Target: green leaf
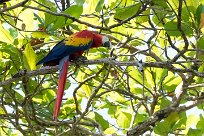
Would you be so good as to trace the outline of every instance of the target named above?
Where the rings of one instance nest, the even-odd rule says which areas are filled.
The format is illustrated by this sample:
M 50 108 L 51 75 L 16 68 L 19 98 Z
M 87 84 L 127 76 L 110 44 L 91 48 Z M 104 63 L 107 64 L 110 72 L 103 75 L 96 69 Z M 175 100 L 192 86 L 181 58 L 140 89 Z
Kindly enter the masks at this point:
M 163 69 L 157 68 L 155 69 L 156 73 L 156 80 L 157 84 L 161 84 L 162 81 L 163 83 L 163 78 L 167 76 L 168 72 L 168 70 L 167 69 Z
M 34 17 L 42 24 L 44 24 L 44 21 L 38 14 L 34 13 Z
M 138 46 L 142 45 L 142 41 L 141 43 L 140 41 L 136 39 L 137 40 L 133 40 L 129 43 L 132 43 L 130 44 L 134 46 Z
M 112 99 L 113 100 L 120 103 L 121 102 L 125 102 L 126 100 L 122 95 L 116 92 L 110 92 L 109 95 Z
M 148 116 L 145 114 L 141 114 L 137 113 L 136 115 L 135 122 L 133 123 L 137 124 L 146 120 Z
M 78 31 L 80 31 L 79 26 L 74 24 L 70 24 L 70 27 Z
M 156 77 L 155 73 L 156 74 L 153 70 L 151 72 L 149 68 L 148 68 L 146 69 L 145 69 L 144 73 L 145 79 L 148 79 L 147 84 L 149 86 L 152 88 L 154 88 L 155 84 L 154 80 Z
M 154 132 L 159 135 L 166 136 L 169 134 L 170 129 L 169 125 L 163 122 L 159 122 L 155 124 L 157 125 L 154 127 Z M 165 129 L 164 130 L 164 128 L 165 128 Z
M 158 17 L 157 15 L 153 15 L 152 20 L 157 26 L 162 27 L 163 25 L 161 21 Z M 160 40 L 160 39 L 159 38 L 159 40 Z
M 100 12 L 102 9 L 104 4 L 104 0 L 98 0 L 97 7 L 96 5 L 95 11 Z
M 140 2 L 139 4 L 137 4 L 129 6 L 122 8 L 120 8 L 116 9 L 116 14 L 115 12 L 114 18 L 118 20 L 124 20 L 134 15 L 138 11 L 141 6 Z
M 149 19 L 150 9 L 145 10 L 142 14 L 142 16 L 139 16 L 135 18 L 136 22 L 139 24 L 141 24 L 148 21 Z
M 74 0 L 77 5 L 81 5 L 82 6 L 84 4 L 85 0 Z
M 203 134 L 204 132 L 204 126 L 203 128 L 204 124 L 204 118 L 200 113 L 200 117 L 198 122 L 196 126 L 196 127 L 202 131 Z
M 3 42 L 10 44 L 12 44 L 13 40 L 13 39 L 10 34 L 9 31 L 4 29 L 1 23 L 0 24 L 0 41 Z
M 108 112 L 108 114 L 112 117 L 114 117 L 116 112 L 117 108 L 116 106 L 113 106 L 113 104 L 107 104 Z
M 48 38 L 49 36 L 50 35 L 45 32 L 32 32 L 32 37 L 35 38 Z
M 63 13 L 67 14 L 68 15 L 72 16 L 76 18 L 79 18 L 83 11 L 83 6 L 77 5 L 72 5 L 74 6 L 70 6 L 69 8 L 62 12 Z M 53 28 L 52 26 L 53 31 L 55 29 L 61 28 L 72 23 L 73 21 L 70 19 L 66 19 L 65 17 L 61 16 L 59 17 L 58 17 L 54 23 Z
M 79 18 L 80 16 L 83 12 L 83 6 L 77 5 L 72 5 L 74 6 L 70 6 L 69 8 L 64 11 L 64 13 L 65 13 L 72 16 L 76 18 Z M 74 22 L 72 20 L 68 19 L 66 23 L 69 23 L 67 24 Z
M 175 89 L 179 84 L 181 82 L 181 78 L 180 77 L 176 77 L 172 74 L 174 73 L 168 72 L 168 77 L 164 80 L 165 84 L 164 85 L 167 90 L 167 92 L 171 92 L 175 90 Z
M 31 101 L 41 104 L 43 101 L 42 96 L 37 95 L 31 99 L 33 100 Z
M 190 114 L 187 118 L 186 126 L 189 127 L 190 127 L 197 124 L 198 120 L 198 119 L 197 115 L 193 114 Z
M 92 93 L 91 87 L 89 85 L 83 84 L 81 87 L 84 92 L 85 92 L 86 96 L 86 97 L 90 97 Z
M 162 7 L 166 9 L 167 8 L 168 8 L 167 2 L 162 0 L 153 0 L 151 1 L 155 4 L 153 5 L 157 5 Z
M 179 119 L 179 114 L 176 112 L 171 113 L 165 120 L 164 118 L 164 121 L 156 123 L 156 127 L 154 129 L 155 133 L 161 135 L 167 135 L 171 132 L 174 125 Z
M 204 50 L 204 35 L 198 39 L 197 44 L 197 48 L 200 49 Z M 199 59 L 201 60 L 204 61 L 204 55 L 203 51 L 197 51 L 198 60 Z M 200 67 L 199 69 L 201 70 Z M 201 71 L 200 70 L 200 72 L 201 72 Z M 203 71 L 202 70 L 202 72 L 203 72 Z
M 172 113 L 165 119 L 165 123 L 169 124 L 171 128 L 172 128 L 175 123 L 179 120 L 179 116 L 178 112 L 174 112 Z
M 47 101 L 49 104 L 51 100 L 52 101 L 54 97 L 55 96 L 56 96 L 55 90 L 54 92 L 53 89 L 47 89 L 46 93 L 43 95 L 43 99 Z
M 113 134 L 117 132 L 117 131 L 114 127 L 111 127 L 107 128 L 104 132 L 104 134 Z
M 198 69 L 198 72 L 204 72 L 204 63 L 202 63 Z M 204 79 L 201 77 L 198 77 L 196 78 L 197 80 L 196 79 L 197 83 L 202 83 Z M 200 57 L 204 57 L 204 54 L 203 53 L 199 53 L 198 58 L 204 60 Z M 203 88 L 202 86 L 201 88 Z
M 20 22 L 18 19 L 17 23 L 17 27 L 19 28 L 22 28 L 22 26 L 26 27 L 23 29 L 30 31 L 32 31 L 34 28 L 34 19 L 33 21 L 34 17 L 34 11 L 31 9 L 24 9 L 26 10 L 22 10 L 24 11 L 19 14 L 21 15 L 18 15 L 18 18 L 22 20 Z
M 123 111 L 122 112 L 119 108 L 116 113 L 117 123 L 120 127 L 125 128 L 129 128 L 130 127 L 130 123 L 132 118 L 132 115 L 129 113 Z
M 174 125 L 172 129 L 173 130 L 177 130 L 178 128 L 182 129 L 186 129 L 186 124 L 187 118 L 185 113 L 180 113 L 180 118 Z
M 190 16 L 189 13 L 189 8 L 191 7 L 185 7 L 183 8 L 182 9 L 182 15 L 181 13 L 182 20 L 187 21 L 189 21 Z
M 158 102 L 160 102 L 160 109 L 163 109 L 171 104 L 171 101 L 169 100 L 165 97 L 161 98 L 162 99 Z
M 103 116 L 102 116 L 96 112 L 94 112 L 95 116 L 96 123 L 97 121 L 101 126 L 103 130 L 107 129 L 109 126 L 109 125 L 108 121 L 103 118 Z
M 201 14 L 204 13 L 204 5 L 200 4 L 197 8 L 196 12 L 196 16 L 195 14 L 198 25 L 199 26 L 201 22 L 200 23 L 201 18 Z
M 167 33 L 171 36 L 181 36 L 182 35 L 180 31 L 179 32 L 177 25 L 178 27 L 178 23 L 177 22 L 169 21 L 171 22 L 167 22 L 164 26 L 165 29 Z M 193 30 L 192 29 L 188 24 L 184 23 L 183 22 L 181 26 L 182 28 L 182 29 L 186 35 L 190 35 L 193 34 Z
M 25 62 L 24 60 L 25 67 L 27 67 L 27 69 L 31 70 L 35 70 L 36 68 L 36 55 L 33 49 L 30 44 L 26 44 L 26 47 L 24 52 L 24 56 L 25 60 L 24 58 Z
M 187 136 L 202 136 L 202 134 L 201 130 L 197 129 L 194 129 L 190 128 L 187 134 Z
M 138 69 L 133 66 L 129 66 L 127 69 L 128 72 L 129 70 L 129 75 L 131 75 L 133 77 L 137 77 L 137 81 L 140 83 L 142 83 L 143 79 L 142 81 L 142 75 L 138 70 Z M 131 78 L 130 79 L 130 83 L 131 81 L 134 85 L 135 82 L 136 81 Z
M 83 84 L 81 87 L 81 89 L 82 93 L 80 93 L 84 96 L 82 97 L 87 97 L 91 96 L 92 92 L 92 90 L 90 84 L 89 85 L 87 84 Z M 82 69 L 85 71 L 79 71 L 76 78 L 78 82 L 83 82 L 86 77 L 87 77 L 86 72 L 87 74 L 87 70 L 86 69 Z
M 59 16 L 61 17 L 56 18 L 56 19 L 53 26 L 52 25 L 51 29 L 54 30 L 64 27 L 66 23 L 66 21 L 65 17 Z
M 204 35 L 203 35 L 198 39 L 197 44 L 198 49 L 203 49 L 204 51 Z
M 45 13 L 45 25 L 46 29 L 51 23 L 54 23 L 57 18 L 60 18 L 58 17 L 57 17 L 48 13 Z M 54 12 L 56 12 L 56 9 L 54 8 L 49 9 Z
M 204 2 L 201 0 L 187 0 L 186 2 L 187 6 L 194 6 L 192 7 L 197 8 L 201 2 L 202 3 Z

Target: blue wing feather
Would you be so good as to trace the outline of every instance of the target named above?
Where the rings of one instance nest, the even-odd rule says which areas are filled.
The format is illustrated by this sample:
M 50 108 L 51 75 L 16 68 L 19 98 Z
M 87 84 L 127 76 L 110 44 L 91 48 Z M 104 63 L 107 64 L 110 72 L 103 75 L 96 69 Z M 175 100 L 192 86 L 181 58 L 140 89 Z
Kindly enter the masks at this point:
M 59 60 L 65 57 L 66 56 L 79 51 L 88 50 L 91 46 L 93 42 L 94 41 L 90 41 L 87 45 L 71 46 L 73 45 L 65 45 L 64 40 L 63 40 L 53 47 L 53 49 L 49 52 L 47 56 L 46 56 L 35 65 L 38 65 L 44 63 L 45 63 L 55 60 Z

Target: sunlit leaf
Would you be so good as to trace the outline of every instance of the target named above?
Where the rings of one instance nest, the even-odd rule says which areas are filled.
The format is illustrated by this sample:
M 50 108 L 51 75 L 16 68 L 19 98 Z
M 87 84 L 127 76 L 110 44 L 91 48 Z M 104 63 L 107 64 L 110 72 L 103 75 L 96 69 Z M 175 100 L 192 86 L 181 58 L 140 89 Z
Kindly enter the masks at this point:
M 25 59 L 24 63 L 25 61 L 25 64 L 28 64 L 28 67 L 26 67 L 30 70 L 35 70 L 36 68 L 36 55 L 33 49 L 30 44 L 26 44 L 26 47 L 24 53 Z
M 12 38 L 9 32 L 10 31 L 8 31 L 4 28 L 3 27 L 1 23 L 0 24 L 0 41 L 3 42 L 10 44 L 12 44 L 13 39 Z
M 83 5 L 85 1 L 86 0 L 74 0 L 77 5 Z
M 187 134 L 189 136 L 201 136 L 203 134 L 201 130 L 199 129 L 194 129 L 190 128 Z
M 187 0 L 186 3 L 188 6 L 194 6 L 192 7 L 197 8 L 201 2 L 203 5 L 203 1 L 199 0 Z
M 135 124 L 137 124 L 146 120 L 148 117 L 146 114 L 141 114 L 137 113 L 135 120 Z
M 96 112 L 94 112 L 95 116 L 95 120 L 100 124 L 103 130 L 107 129 L 109 126 L 108 120 L 107 122 L 103 117 L 104 116 L 102 116 Z
M 72 16 L 76 18 L 80 18 L 78 17 L 82 14 L 83 10 L 83 7 L 78 5 L 73 5 L 71 6 L 63 12 L 62 13 Z M 53 29 L 61 28 L 65 26 L 67 23 L 67 25 L 73 22 L 71 19 L 66 19 L 65 17 L 61 16 L 57 18 L 56 19 L 52 28 Z
M 98 12 L 100 12 L 102 9 L 104 2 L 104 0 L 98 0 L 98 2 L 95 10 Z
M 196 115 L 192 114 L 190 114 L 187 119 L 186 125 L 188 126 L 186 127 L 191 127 L 192 125 L 196 125 L 198 121 L 198 117 Z
M 48 38 L 49 36 L 50 35 L 45 32 L 32 32 L 32 37 L 35 38 Z
M 88 85 L 82 85 L 82 87 L 81 87 L 83 91 L 84 91 L 86 96 L 89 97 L 91 96 L 92 92 L 91 87 Z
M 45 25 L 46 29 L 51 23 L 54 23 L 57 18 L 57 17 L 48 13 L 44 13 L 45 15 Z M 49 9 L 54 12 L 56 12 L 56 9 L 54 8 Z
M 182 35 L 178 28 L 178 23 L 177 22 L 169 21 L 171 22 L 167 22 L 164 26 L 165 29 L 170 36 L 181 36 Z M 188 25 L 188 24 L 183 23 L 181 24 L 182 32 L 183 30 L 186 35 L 191 35 L 193 32 L 192 28 L 189 26 Z
M 178 112 L 174 112 L 170 114 L 165 120 L 166 123 L 170 125 L 170 127 L 174 127 L 173 126 L 179 119 L 179 113 Z
M 72 16 L 76 18 L 79 18 L 83 11 L 83 6 L 76 5 L 72 5 L 74 6 L 71 6 L 63 12 L 65 13 Z M 68 23 L 68 24 L 73 22 L 73 21 L 68 19 L 66 23 Z
M 117 132 L 117 131 L 114 127 L 111 127 L 107 128 L 104 132 L 104 134 L 113 134 Z
M 26 25 L 24 26 L 25 28 L 25 30 L 30 31 L 34 30 L 34 19 L 33 21 L 34 17 L 34 11 L 30 9 L 28 9 L 24 10 L 24 11 L 20 13 L 19 18 L 20 19 L 23 21 L 18 20 L 17 25 L 18 28 L 22 28 L 22 25 Z
M 125 112 L 118 109 L 116 113 L 117 121 L 117 123 L 120 127 L 124 128 L 128 128 L 130 125 L 131 120 L 132 116 L 130 113 Z
M 200 72 L 204 72 L 204 63 L 202 63 L 199 68 L 198 71 Z M 197 81 L 198 83 L 202 83 L 204 79 L 201 77 L 197 77 Z M 197 56 L 203 60 L 201 57 L 204 56 L 202 53 L 199 53 L 199 56 Z
M 175 89 L 179 84 L 181 82 L 181 78 L 179 77 L 175 77 L 170 75 L 173 73 L 169 72 L 168 73 L 168 77 L 164 80 L 165 84 L 166 85 L 164 85 L 168 92 L 176 91 L 175 90 Z
M 52 100 L 56 94 L 54 90 L 50 89 L 49 88 L 46 92 L 45 96 L 44 94 L 44 98 L 49 104 L 51 100 L 52 102 Z
M 110 92 L 109 94 L 112 99 L 117 102 L 122 102 L 126 101 L 122 95 L 116 92 Z
M 114 17 L 116 19 L 120 20 L 124 20 L 134 15 L 135 13 L 136 15 L 136 13 L 139 9 L 141 5 L 142 4 L 134 4 L 136 5 L 127 6 L 129 7 L 119 8 L 117 9 L 115 14 Z
M 38 103 L 42 103 L 43 99 L 42 101 L 42 98 L 34 97 L 33 96 L 32 101 Z
M 171 104 L 171 101 L 164 97 L 165 98 L 161 98 L 160 103 L 160 109 L 163 109 Z
M 163 122 L 159 122 L 155 124 L 157 125 L 154 127 L 154 132 L 159 135 L 167 136 L 170 131 L 170 129 L 169 125 Z M 165 128 L 165 129 L 164 130 L 164 128 Z
M 202 36 L 198 39 L 197 44 L 198 49 L 203 49 L 204 51 L 204 36 Z
M 179 128 L 182 129 L 186 129 L 186 124 L 187 118 L 185 113 L 181 114 L 180 112 L 180 118 L 174 125 L 172 129 L 175 130 Z
M 196 16 L 197 22 L 199 27 L 202 28 L 204 24 L 204 7 L 201 3 L 197 8 L 196 12 Z
M 173 127 L 177 120 L 179 120 L 179 114 L 176 112 L 174 112 L 170 114 L 164 121 L 156 123 L 156 127 L 154 129 L 155 133 L 159 134 L 160 135 L 168 135 L 171 131 Z M 163 129 L 164 128 L 166 129 Z
M 203 115 L 200 114 L 200 117 L 198 122 L 196 126 L 197 128 L 201 130 L 202 134 L 204 133 L 204 127 L 203 129 L 204 123 L 204 119 Z

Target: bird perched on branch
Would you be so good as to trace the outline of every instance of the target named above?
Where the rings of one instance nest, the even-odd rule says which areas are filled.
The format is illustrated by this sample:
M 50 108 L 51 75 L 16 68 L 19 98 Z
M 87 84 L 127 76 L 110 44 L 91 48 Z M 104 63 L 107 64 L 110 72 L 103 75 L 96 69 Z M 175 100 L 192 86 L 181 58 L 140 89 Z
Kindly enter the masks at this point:
M 57 97 L 54 109 L 53 118 L 56 121 L 58 117 L 59 112 L 62 99 L 64 91 L 66 81 L 67 71 L 69 65 L 69 61 L 74 60 L 81 56 L 85 50 L 87 50 L 90 48 L 96 48 L 102 46 L 106 47 L 110 47 L 111 43 L 110 44 L 109 38 L 103 35 L 94 33 L 94 32 L 86 30 L 85 30 L 78 32 L 71 35 L 65 39 L 55 45 L 52 49 L 48 54 L 35 65 L 43 64 L 45 66 L 49 66 L 58 65 L 59 67 L 60 73 L 58 83 Z

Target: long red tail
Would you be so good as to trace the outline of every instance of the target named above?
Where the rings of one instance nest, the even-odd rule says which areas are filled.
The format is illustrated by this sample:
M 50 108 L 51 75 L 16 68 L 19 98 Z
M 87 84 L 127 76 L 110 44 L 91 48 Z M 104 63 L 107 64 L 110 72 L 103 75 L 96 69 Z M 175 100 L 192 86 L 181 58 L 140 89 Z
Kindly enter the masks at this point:
M 60 72 L 59 82 L 58 80 L 58 85 L 57 96 L 55 106 L 54 108 L 53 119 L 54 120 L 56 121 L 57 120 L 60 109 L 61 104 L 63 95 L 64 94 L 64 90 L 65 86 L 67 73 L 68 66 L 68 64 L 69 66 L 68 61 L 64 61 L 62 72 L 61 74 Z

